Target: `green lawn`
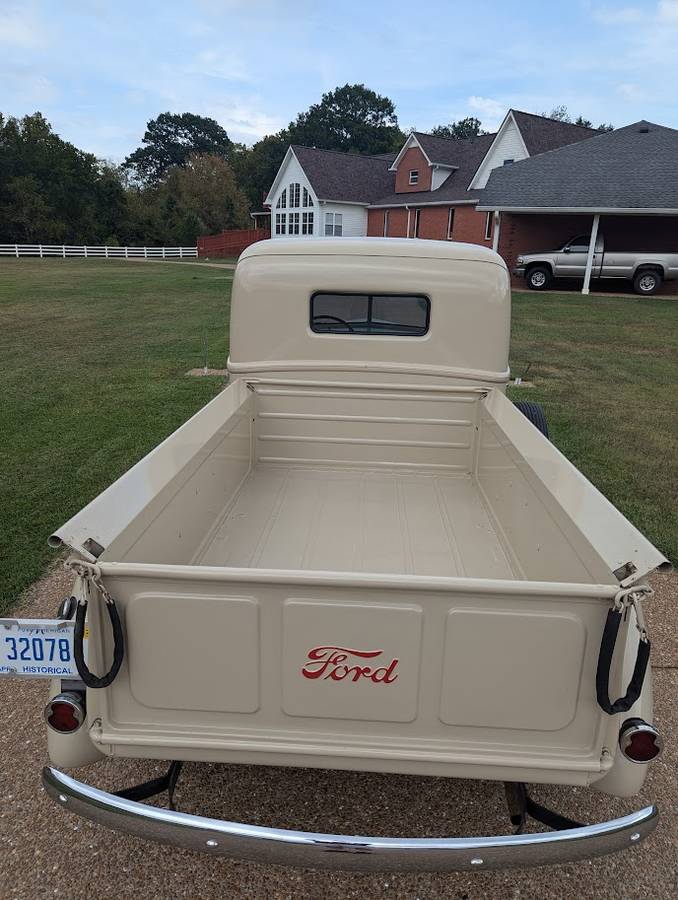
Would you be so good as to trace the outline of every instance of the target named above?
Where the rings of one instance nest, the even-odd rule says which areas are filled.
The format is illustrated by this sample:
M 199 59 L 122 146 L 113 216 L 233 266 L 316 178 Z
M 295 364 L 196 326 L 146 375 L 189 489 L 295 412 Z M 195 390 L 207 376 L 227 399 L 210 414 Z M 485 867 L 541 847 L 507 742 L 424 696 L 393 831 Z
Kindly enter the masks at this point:
M 535 385 L 531 388 L 510 388 L 510 397 L 539 401 L 545 407 L 553 442 L 674 564 L 678 564 L 678 300 L 600 296 L 584 298 L 580 293 L 544 294 L 514 292 L 513 319 L 511 366 L 513 375 L 524 376 Z
M 187 378 L 187 370 L 204 365 L 204 345 L 207 338 L 209 367 L 224 368 L 227 354 L 228 302 L 232 273 L 205 266 L 82 260 L 8 260 L 0 260 L 0 323 L 2 414 L 0 426 L 0 610 L 8 608 L 26 586 L 39 576 L 53 553 L 45 546 L 48 535 L 215 394 L 221 380 Z M 544 403 L 555 443 L 673 560 L 678 563 L 678 301 L 520 293 L 514 296 L 512 371 L 534 382 L 534 388 L 510 389 L 512 394 Z
M 0 433 L 0 611 L 6 609 L 26 586 L 39 576 L 54 553 L 45 546 L 48 535 L 213 396 L 221 384 L 218 378 L 186 378 L 187 370 L 204 365 L 206 338 L 210 368 L 226 367 L 228 309 L 232 272 L 198 265 L 113 261 L 0 259 L 0 387 L 2 402 Z

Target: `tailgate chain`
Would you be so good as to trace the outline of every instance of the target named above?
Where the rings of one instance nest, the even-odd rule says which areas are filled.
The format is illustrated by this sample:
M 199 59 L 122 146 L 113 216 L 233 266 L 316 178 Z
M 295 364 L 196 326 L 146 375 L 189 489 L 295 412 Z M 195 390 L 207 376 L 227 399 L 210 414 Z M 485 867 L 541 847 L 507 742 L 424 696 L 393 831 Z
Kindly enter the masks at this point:
M 596 691 L 598 704 L 607 714 L 612 715 L 628 711 L 636 702 L 640 696 L 649 660 L 651 645 L 649 640 L 642 608 L 642 601 L 654 593 L 648 585 L 637 585 L 619 591 L 615 597 L 613 606 L 608 612 L 600 646 L 596 675 Z M 616 641 L 621 623 L 630 607 L 635 611 L 635 625 L 640 635 L 637 654 L 633 672 L 625 695 L 612 703 L 609 697 L 609 678 Z
M 81 581 L 80 596 L 72 599 L 77 603 L 75 620 L 74 641 L 74 656 L 77 670 L 81 679 L 88 688 L 96 689 L 108 687 L 114 680 L 118 673 L 124 659 L 124 634 L 115 601 L 101 581 L 101 571 L 98 565 L 80 560 L 68 560 L 65 567 L 72 569 Z M 102 676 L 94 675 L 87 666 L 84 657 L 84 639 L 86 615 L 93 586 L 104 600 L 112 628 L 114 646 L 112 664 L 108 672 Z

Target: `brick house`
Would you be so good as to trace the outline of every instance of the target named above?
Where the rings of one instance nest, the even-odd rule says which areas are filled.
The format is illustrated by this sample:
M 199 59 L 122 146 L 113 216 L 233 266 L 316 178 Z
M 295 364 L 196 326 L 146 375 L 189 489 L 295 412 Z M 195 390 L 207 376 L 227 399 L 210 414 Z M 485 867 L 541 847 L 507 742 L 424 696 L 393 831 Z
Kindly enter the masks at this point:
M 271 212 L 271 236 L 389 236 L 465 241 L 493 246 L 493 211 L 478 212 L 476 208 L 493 169 L 587 139 L 598 133 L 591 129 L 510 109 L 497 132 L 463 140 L 450 140 L 418 132 L 411 133 L 398 153 L 375 156 L 362 156 L 293 145 L 289 147 L 265 201 Z

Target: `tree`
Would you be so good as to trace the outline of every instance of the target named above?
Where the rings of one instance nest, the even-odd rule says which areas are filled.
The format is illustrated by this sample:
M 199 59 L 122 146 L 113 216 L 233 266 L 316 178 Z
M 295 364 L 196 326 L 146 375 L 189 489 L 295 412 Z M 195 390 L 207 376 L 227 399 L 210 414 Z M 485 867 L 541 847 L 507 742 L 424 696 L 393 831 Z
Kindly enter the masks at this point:
M 399 128 L 393 102 L 389 98 L 379 95 L 362 84 L 347 84 L 321 96 L 320 102 L 311 106 L 306 112 L 299 114 L 294 122 L 289 124 L 288 133 L 291 142 L 326 149 L 365 154 L 379 154 L 397 150 L 402 144 L 406 137 Z
M 0 242 L 39 242 L 97 243 L 107 234 L 116 233 L 124 228 L 127 211 L 123 188 L 114 170 L 60 138 L 40 113 L 36 112 L 21 119 L 0 117 Z
M 261 210 L 265 196 L 271 186 L 291 141 L 289 132 L 284 130 L 272 135 L 268 135 L 257 142 L 250 148 L 235 154 L 232 161 L 238 184 L 245 193 L 251 210 Z
M 157 184 L 172 166 L 185 166 L 191 155 L 208 153 L 228 158 L 232 150 L 233 145 L 226 131 L 213 119 L 190 113 L 176 114 L 165 112 L 148 122 L 141 146 L 126 158 L 124 165 L 140 182 L 148 184 Z
M 468 139 L 487 133 L 481 129 L 481 124 L 480 120 L 474 117 L 465 117 L 467 118 L 452 122 L 446 125 L 435 126 L 430 132 L 432 135 L 449 139 Z
M 246 227 L 249 223 L 247 198 L 237 186 L 232 167 L 226 160 L 216 154 L 192 154 L 183 166 L 175 166 L 168 173 L 164 182 L 157 192 L 157 201 L 160 207 L 162 226 L 167 230 L 165 239 L 178 243 L 194 243 L 198 235 L 218 232 L 228 228 Z
M 553 108 L 550 113 L 542 112 L 541 115 L 548 118 L 589 128 L 593 128 L 592 121 L 580 115 L 576 119 L 572 120 L 570 116 L 566 105 L 561 104 Z M 594 130 L 603 131 L 610 131 L 614 130 L 614 126 L 610 123 L 602 123 Z

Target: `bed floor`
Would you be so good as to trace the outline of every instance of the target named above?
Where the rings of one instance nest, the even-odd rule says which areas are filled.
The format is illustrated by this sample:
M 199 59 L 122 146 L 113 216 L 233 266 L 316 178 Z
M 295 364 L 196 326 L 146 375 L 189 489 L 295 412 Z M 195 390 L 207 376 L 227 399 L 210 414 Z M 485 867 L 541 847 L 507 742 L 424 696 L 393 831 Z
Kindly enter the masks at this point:
M 477 487 L 471 475 L 452 475 L 397 473 L 368 469 L 335 470 L 261 465 L 252 470 L 193 559 L 194 564 L 239 567 L 272 568 L 499 578 L 516 578 Z

